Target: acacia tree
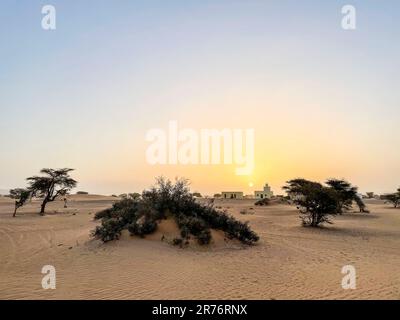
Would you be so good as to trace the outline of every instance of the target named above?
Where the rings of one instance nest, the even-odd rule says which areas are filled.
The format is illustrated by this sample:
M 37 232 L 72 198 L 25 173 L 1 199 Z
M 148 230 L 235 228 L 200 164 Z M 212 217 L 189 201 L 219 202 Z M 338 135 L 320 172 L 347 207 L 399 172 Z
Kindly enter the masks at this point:
M 13 217 L 15 217 L 18 209 L 24 205 L 25 205 L 31 195 L 31 193 L 29 190 L 21 188 L 15 188 L 17 189 L 12 189 L 8 192 L 10 193 L 10 198 L 15 199 L 15 207 L 13 215 Z
M 296 205 L 300 212 L 300 217 L 302 220 L 304 226 L 316 227 L 324 223 L 331 223 L 330 216 L 337 214 L 338 204 L 338 194 L 333 188 L 324 186 L 319 183 L 300 178 L 301 179 L 295 179 L 288 181 L 286 186 L 283 187 Z
M 134 193 L 124 193 L 119 195 L 118 197 L 122 199 L 129 199 L 136 200 L 140 198 L 141 197 L 140 193 L 136 193 L 136 192 Z
M 367 209 L 365 204 L 362 199 L 359 195 L 356 195 L 355 199 L 354 200 L 359 208 L 359 211 L 362 213 L 369 213 L 369 210 Z
M 353 186 L 348 182 L 342 179 L 328 179 L 326 182 L 327 185 L 332 188 L 337 192 L 338 202 L 338 214 L 342 214 L 344 210 L 349 210 L 351 207 L 354 200 L 359 208 L 360 212 L 367 212 L 366 207 L 362 200 L 359 196 L 357 191 L 359 191 L 357 187 Z
M 366 192 L 367 198 L 369 199 L 373 199 L 374 197 L 374 192 Z
M 73 171 L 74 169 L 65 168 L 61 169 L 51 169 L 45 168 L 40 171 L 44 176 L 35 176 L 27 178 L 30 185 L 29 189 L 32 195 L 36 197 L 43 198 L 41 206 L 40 214 L 44 216 L 45 208 L 48 202 L 52 202 L 59 196 L 63 196 L 67 194 L 72 188 L 76 187 L 77 182 L 69 176 L 69 172 Z
M 394 208 L 397 208 L 400 204 L 400 188 L 396 190 L 398 191 L 396 192 L 391 194 L 387 194 L 382 197 L 385 201 L 393 204 Z
M 136 200 L 140 199 L 141 195 L 140 193 L 135 192 L 133 193 L 129 193 L 128 196 L 129 199 Z

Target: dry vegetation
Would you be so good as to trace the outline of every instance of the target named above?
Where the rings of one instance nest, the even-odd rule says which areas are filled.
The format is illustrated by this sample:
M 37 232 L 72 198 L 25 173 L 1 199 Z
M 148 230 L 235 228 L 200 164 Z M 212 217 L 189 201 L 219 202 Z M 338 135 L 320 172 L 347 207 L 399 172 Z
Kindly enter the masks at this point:
M 257 234 L 251 230 L 248 224 L 238 221 L 224 212 L 217 209 L 211 204 L 205 205 L 196 201 L 194 195 L 190 192 L 187 180 L 177 180 L 174 185 L 171 181 L 159 178 L 155 187 L 136 196 L 127 197 L 116 203 L 110 208 L 97 213 L 94 218 L 101 220 L 101 225 L 95 229 L 93 235 L 105 242 L 118 239 L 123 229 L 128 229 L 131 235 L 143 237 L 156 231 L 160 221 L 167 219 L 174 219 L 180 230 L 180 236 L 172 240 L 173 244 L 181 246 L 189 244 L 190 239 L 194 237 L 200 245 L 206 245 L 212 241 L 211 229 L 222 230 L 229 239 L 237 239 L 245 244 L 253 244 L 259 240 Z

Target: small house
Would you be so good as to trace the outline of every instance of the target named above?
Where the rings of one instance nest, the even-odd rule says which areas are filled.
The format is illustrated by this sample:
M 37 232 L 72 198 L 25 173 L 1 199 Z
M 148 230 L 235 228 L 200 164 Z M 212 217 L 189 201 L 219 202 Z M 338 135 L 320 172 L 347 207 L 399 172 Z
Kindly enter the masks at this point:
M 222 192 L 222 198 L 225 199 L 243 199 L 244 195 L 243 192 L 233 191 L 230 191 L 226 192 Z

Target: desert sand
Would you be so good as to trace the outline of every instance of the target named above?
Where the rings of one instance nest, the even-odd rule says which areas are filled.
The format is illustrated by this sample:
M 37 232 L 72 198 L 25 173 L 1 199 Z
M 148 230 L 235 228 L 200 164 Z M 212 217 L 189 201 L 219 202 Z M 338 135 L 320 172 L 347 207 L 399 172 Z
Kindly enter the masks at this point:
M 71 197 L 68 208 L 64 210 L 62 200 L 49 204 L 46 216 L 42 217 L 37 214 L 40 203 L 34 201 L 21 209 L 16 218 L 12 218 L 13 200 L 0 197 L 0 299 L 400 299 L 400 209 L 394 209 L 378 200 L 366 201 L 371 214 L 348 213 L 335 218 L 333 225 L 315 229 L 301 227 L 296 207 L 275 203 L 266 207 L 256 207 L 253 200 L 216 200 L 216 206 L 220 206 L 242 221 L 248 221 L 261 238 L 257 245 L 248 247 L 233 241 L 225 241 L 224 236 L 217 232 L 214 243 L 207 247 L 192 246 L 182 249 L 160 240 L 163 234 L 167 237 L 177 231 L 171 221 L 163 223 L 157 233 L 146 239 L 137 238 L 124 234 L 121 240 L 105 244 L 90 238 L 90 233 L 98 223 L 93 220 L 94 213 L 111 205 L 115 198 L 109 197 L 84 195 Z M 348 264 L 356 266 L 358 287 L 354 290 L 344 290 L 341 286 L 342 277 L 341 268 Z M 57 286 L 55 290 L 44 290 L 41 286 L 41 268 L 45 265 L 52 265 L 56 268 Z M 242 209 L 247 209 L 248 215 L 239 214 Z

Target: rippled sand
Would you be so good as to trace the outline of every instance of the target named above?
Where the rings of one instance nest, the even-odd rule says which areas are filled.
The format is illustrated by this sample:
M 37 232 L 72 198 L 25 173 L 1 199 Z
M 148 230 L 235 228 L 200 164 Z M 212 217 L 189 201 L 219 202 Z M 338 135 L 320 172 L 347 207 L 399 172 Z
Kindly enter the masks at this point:
M 252 200 L 217 200 L 216 205 L 225 208 L 240 220 L 248 220 L 253 228 L 261 237 L 260 243 L 252 247 L 245 247 L 235 242 L 226 242 L 220 233 L 215 233 L 215 243 L 209 248 L 192 247 L 180 249 L 160 240 L 164 233 L 167 237 L 177 231 L 171 222 L 165 222 L 158 233 L 147 239 L 139 239 L 125 234 L 120 241 L 104 244 L 90 238 L 90 232 L 98 223 L 93 221 L 94 213 L 111 205 L 115 198 L 96 196 L 74 196 L 68 209 L 63 209 L 63 202 L 56 202 L 49 205 L 48 214 L 43 217 L 37 215 L 39 205 L 36 201 L 22 209 L 16 218 L 12 218 L 13 201 L 0 197 L 0 299 L 271 299 L 400 299 L 400 209 L 394 209 L 380 201 L 369 201 L 370 214 L 348 213 L 335 219 L 335 224 L 323 229 L 304 228 L 300 226 L 298 215 L 294 207 L 277 203 L 267 207 L 255 207 Z M 357 272 L 357 290 L 344 290 L 341 286 L 341 267 L 348 264 L 355 265 Z M 58 287 L 54 290 L 44 290 L 41 286 L 41 268 L 45 265 L 55 265 Z M 250 214 L 244 215 L 238 213 L 245 207 Z

